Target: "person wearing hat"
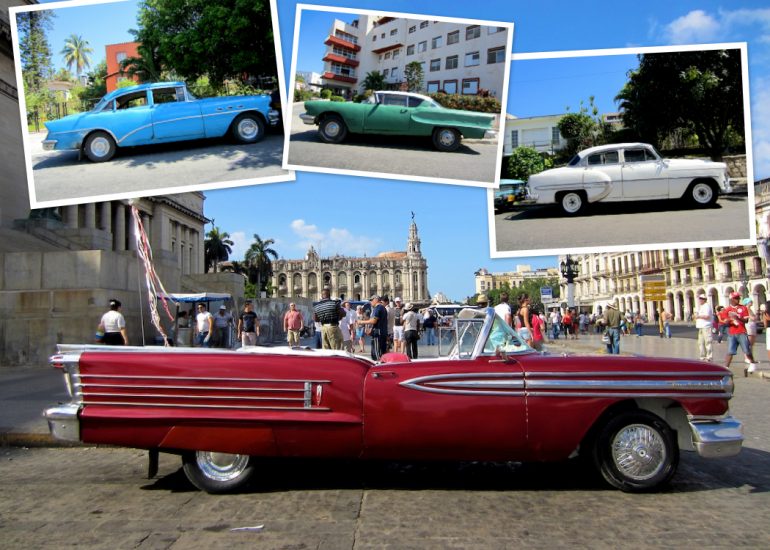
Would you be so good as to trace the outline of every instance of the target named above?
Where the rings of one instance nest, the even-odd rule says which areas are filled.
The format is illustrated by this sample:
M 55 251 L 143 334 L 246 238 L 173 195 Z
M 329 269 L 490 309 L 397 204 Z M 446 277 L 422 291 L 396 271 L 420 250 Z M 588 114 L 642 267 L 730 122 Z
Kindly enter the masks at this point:
M 609 342 L 606 344 L 608 353 L 613 354 L 619 354 L 620 333 L 621 315 L 613 302 L 607 302 L 602 319 L 600 321 L 606 328 L 609 338 Z
M 128 345 L 128 339 L 126 329 L 126 323 L 124 317 L 120 311 L 122 306 L 121 302 L 116 299 L 111 299 L 109 305 L 109 310 L 102 316 L 96 333 L 102 333 L 101 343 L 108 345 Z
M 746 324 L 749 320 L 750 311 L 745 305 L 740 304 L 741 295 L 737 292 L 732 292 L 729 296 L 730 304 L 725 309 L 728 328 L 728 348 L 725 362 L 725 366 L 729 369 L 733 357 L 737 352 L 739 344 L 749 362 L 749 366 L 744 369 L 744 376 L 747 376 L 749 372 L 753 372 L 756 368 L 755 362 L 749 342 L 746 328 Z
M 213 325 L 214 327 L 213 346 L 219 348 L 230 348 L 230 328 L 234 327 L 233 316 L 229 312 L 224 304 L 219 307 L 218 313 L 214 317 Z
M 407 303 L 404 308 L 403 323 L 404 333 L 405 349 L 407 356 L 411 359 L 418 359 L 418 345 L 420 324 L 421 316 L 414 311 L 414 307 L 412 303 Z
M 393 339 L 393 351 L 397 353 L 404 353 L 405 331 L 403 320 L 403 317 L 406 311 L 402 305 L 402 301 L 400 297 L 396 297 L 394 301 L 395 305 L 388 310 L 389 320 L 389 325 L 392 325 Z
M 369 319 L 359 321 L 359 325 L 371 325 L 372 329 L 370 334 L 372 342 L 371 347 L 371 356 L 373 360 L 378 361 L 387 349 L 387 341 L 388 319 L 387 311 L 381 302 L 379 295 L 373 295 L 370 300 L 371 304 L 371 311 Z
M 343 339 L 342 332 L 340 328 L 340 319 L 346 316 L 346 313 L 342 307 L 339 300 L 331 299 L 329 288 L 323 287 L 321 294 L 321 300 L 314 305 L 314 321 L 321 324 L 322 349 L 330 349 L 339 350 L 343 349 Z
M 484 308 L 488 307 L 489 303 L 489 300 L 486 294 L 482 293 L 481 293 L 477 296 L 476 303 L 479 308 Z
M 699 293 L 697 297 L 698 304 L 696 305 L 695 318 L 695 326 L 698 332 L 697 339 L 699 354 L 699 359 L 703 361 L 712 361 L 713 357 L 712 346 L 712 332 L 714 313 L 705 293 Z

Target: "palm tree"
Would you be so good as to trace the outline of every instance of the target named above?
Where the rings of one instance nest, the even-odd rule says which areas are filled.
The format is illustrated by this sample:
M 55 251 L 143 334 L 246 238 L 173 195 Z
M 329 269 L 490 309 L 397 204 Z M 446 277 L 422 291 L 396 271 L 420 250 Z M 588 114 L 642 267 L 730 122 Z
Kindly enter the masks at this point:
M 75 65 L 77 78 L 79 78 L 84 69 L 90 67 L 90 56 L 93 52 L 93 49 L 89 47 L 89 43 L 80 36 L 73 34 L 65 40 L 65 45 L 60 53 L 63 57 L 68 70 L 71 70 L 73 65 Z
M 232 250 L 234 243 L 227 232 L 222 232 L 219 228 L 215 226 L 208 233 L 204 242 L 204 252 L 205 272 L 208 272 L 213 264 L 215 274 L 218 270 L 218 262 L 227 261 Z
M 248 274 L 251 283 L 256 283 L 257 290 L 264 290 L 267 284 L 269 278 L 272 273 L 272 263 L 271 259 L 278 259 L 278 253 L 273 249 L 269 247 L 276 242 L 272 239 L 267 239 L 263 240 L 258 234 L 253 234 L 254 241 L 244 255 L 244 260 L 250 267 Z
M 368 72 L 366 76 L 363 81 L 363 85 L 365 90 L 374 90 L 372 91 L 382 90 L 385 86 L 385 80 L 384 75 L 378 70 L 374 71 Z

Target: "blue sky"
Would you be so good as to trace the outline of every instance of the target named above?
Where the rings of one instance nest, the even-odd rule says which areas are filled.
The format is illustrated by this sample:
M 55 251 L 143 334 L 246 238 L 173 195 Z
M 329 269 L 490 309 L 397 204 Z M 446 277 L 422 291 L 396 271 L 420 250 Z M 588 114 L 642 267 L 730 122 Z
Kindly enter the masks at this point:
M 374 255 L 382 251 L 405 249 L 411 210 L 415 212 L 423 249 L 429 265 L 429 290 L 460 299 L 473 293 L 473 272 L 482 266 L 493 271 L 513 270 L 518 263 L 541 267 L 555 265 L 553 256 L 490 260 L 485 190 L 475 188 L 297 172 L 297 182 L 207 192 L 205 214 L 236 239 L 235 260 L 246 250 L 253 234 L 277 240 L 275 247 L 283 258 L 300 258 L 312 243 L 324 254 Z M 739 0 L 730 2 L 650 0 L 643 2 L 611 1 L 544 3 L 505 0 L 421 2 L 402 0 L 323 0 L 325 5 L 515 22 L 513 47 L 516 53 L 742 41 L 748 42 L 756 178 L 770 178 L 770 8 L 766 1 Z M 615 111 L 613 98 L 622 84 L 625 71 L 636 65 L 633 56 L 549 61 L 518 61 L 513 63 L 509 112 L 521 117 L 562 112 L 567 105 L 577 110 L 579 101 L 595 94 L 600 111 Z M 73 29 L 62 29 L 62 38 L 77 31 L 94 45 L 126 40 L 121 33 L 134 26 L 134 18 L 123 15 L 104 25 L 86 18 L 75 20 Z M 295 1 L 277 0 L 286 79 L 288 84 L 294 29 Z M 308 56 L 318 56 L 322 45 L 298 60 L 298 70 L 312 69 Z M 327 20 L 308 23 L 325 33 L 329 25 Z M 112 28 L 115 39 L 101 37 L 100 28 Z M 564 247 L 569 247 L 569 235 L 565 235 Z

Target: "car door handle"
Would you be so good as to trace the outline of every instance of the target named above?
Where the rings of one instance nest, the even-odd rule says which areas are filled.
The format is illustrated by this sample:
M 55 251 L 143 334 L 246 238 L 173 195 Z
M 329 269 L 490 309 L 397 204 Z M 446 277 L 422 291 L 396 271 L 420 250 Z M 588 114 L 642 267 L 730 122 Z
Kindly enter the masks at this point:
M 394 378 L 398 375 L 393 371 L 379 371 L 373 373 L 373 378 L 378 378 L 376 379 L 385 378 Z
M 406 109 L 401 109 L 400 112 L 403 113 L 407 113 L 408 111 L 408 109 L 404 108 Z

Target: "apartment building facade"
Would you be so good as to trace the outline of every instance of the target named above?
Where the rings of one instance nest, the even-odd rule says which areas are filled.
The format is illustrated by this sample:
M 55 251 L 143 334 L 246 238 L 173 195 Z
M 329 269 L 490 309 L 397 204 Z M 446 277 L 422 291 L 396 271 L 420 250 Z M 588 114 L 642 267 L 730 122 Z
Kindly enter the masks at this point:
M 532 269 L 530 265 L 517 265 L 515 271 L 494 273 L 482 268 L 475 272 L 475 290 L 476 294 L 488 292 L 499 288 L 506 284 L 512 288 L 521 287 L 527 280 L 543 278 L 547 279 L 560 277 L 560 273 L 558 267 L 550 268 Z
M 363 82 L 368 72 L 379 71 L 390 88 L 398 88 L 404 84 L 406 65 L 414 61 L 420 63 L 423 70 L 423 91 L 475 95 L 486 89 L 490 95 L 502 99 L 508 47 L 508 27 L 469 25 L 451 22 L 419 20 L 363 14 L 350 23 L 335 19 L 325 42 L 327 49 L 324 56 L 323 85 L 346 97 L 363 92 Z

